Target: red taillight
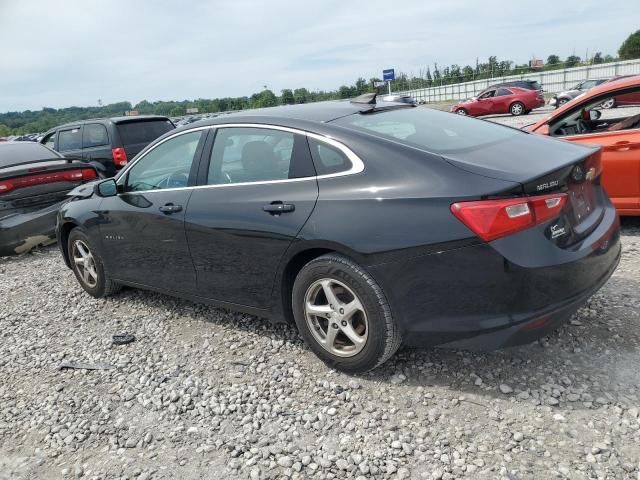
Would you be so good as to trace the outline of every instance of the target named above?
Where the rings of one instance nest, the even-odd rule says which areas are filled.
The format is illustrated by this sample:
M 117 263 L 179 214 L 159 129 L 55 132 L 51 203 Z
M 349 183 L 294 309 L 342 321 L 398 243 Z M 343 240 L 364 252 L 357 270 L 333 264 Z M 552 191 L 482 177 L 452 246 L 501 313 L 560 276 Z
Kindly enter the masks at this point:
M 455 216 L 479 237 L 488 242 L 527 229 L 555 218 L 561 211 L 567 199 L 566 193 L 548 195 L 505 199 L 462 202 L 451 204 L 451 211 Z
M 128 162 L 128 161 L 125 149 L 121 147 L 117 147 L 119 148 L 112 148 L 112 155 L 114 163 L 116 166 L 121 167 L 125 166 Z
M 97 178 L 95 170 L 91 168 L 82 169 L 61 171 L 31 175 L 0 181 L 0 194 L 9 192 L 16 189 L 38 185 L 60 182 L 72 182 L 88 180 Z

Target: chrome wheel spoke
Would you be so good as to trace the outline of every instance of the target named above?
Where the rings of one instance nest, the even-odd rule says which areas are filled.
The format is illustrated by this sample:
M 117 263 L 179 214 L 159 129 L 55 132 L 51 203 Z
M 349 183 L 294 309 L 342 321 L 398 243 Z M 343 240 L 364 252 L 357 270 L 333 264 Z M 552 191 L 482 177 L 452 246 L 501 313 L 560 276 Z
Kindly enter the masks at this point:
M 324 342 L 328 348 L 333 348 L 337 334 L 339 330 L 335 328 L 332 327 L 331 322 L 328 326 L 326 335 L 324 341 Z
M 84 264 L 84 258 L 82 257 L 74 257 L 74 262 L 77 264 Z
M 96 286 L 98 281 L 98 274 L 95 261 L 90 249 L 83 241 L 77 240 L 73 245 L 73 260 L 79 278 L 81 278 L 84 284 L 89 287 L 92 288 Z
M 364 343 L 365 339 L 364 337 L 359 335 L 353 328 L 354 327 L 348 321 L 346 326 L 341 326 L 341 331 L 353 342 L 356 347 L 359 345 Z
M 341 308 L 340 313 L 344 320 L 349 320 L 356 312 L 360 311 L 364 312 L 364 308 L 358 299 L 354 298 L 351 302 L 345 305 Z
M 322 289 L 329 305 L 333 307 L 333 308 L 337 308 L 340 303 L 333 290 L 332 285 L 332 280 L 326 280 L 322 282 Z
M 333 311 L 329 305 L 315 305 L 307 301 L 306 306 L 306 312 L 311 315 L 325 317 Z

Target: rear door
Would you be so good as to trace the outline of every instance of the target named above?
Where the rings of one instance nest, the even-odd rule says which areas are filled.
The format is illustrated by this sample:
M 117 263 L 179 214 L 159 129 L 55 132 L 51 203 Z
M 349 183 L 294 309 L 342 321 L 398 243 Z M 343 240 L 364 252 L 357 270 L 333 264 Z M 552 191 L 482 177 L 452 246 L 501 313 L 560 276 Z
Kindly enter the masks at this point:
M 58 135 L 56 150 L 64 155 L 65 157 L 73 159 L 83 160 L 82 143 L 82 125 L 78 125 L 71 127 L 66 127 L 59 130 Z
M 108 131 L 105 125 L 98 123 L 88 123 L 83 125 L 82 144 L 83 157 L 86 161 L 95 165 L 103 176 L 113 176 L 116 172 L 113 162 Z
M 195 287 L 195 273 L 186 239 L 184 222 L 187 205 L 195 178 L 195 159 L 199 158 L 207 131 L 201 129 L 171 137 L 156 146 L 137 161 L 119 178 L 118 183 L 122 192 L 113 197 L 106 197 L 100 205 L 100 234 L 111 274 L 116 279 L 165 290 L 192 293 Z
M 208 185 L 194 189 L 186 214 L 186 228 L 188 243 L 196 270 L 198 294 L 209 298 L 259 308 L 268 308 L 275 274 L 281 258 L 311 214 L 318 196 L 318 187 L 305 135 L 279 127 L 255 127 L 229 126 L 217 128 L 214 142 L 209 155 L 205 152 L 202 163 L 207 167 L 201 172 L 201 183 Z
M 505 88 L 498 88 L 494 96 L 491 100 L 492 104 L 492 113 L 508 113 L 510 104 L 514 99 L 514 95 L 511 89 Z
M 121 121 L 116 124 L 116 130 L 118 137 L 118 144 L 113 147 L 123 147 L 126 153 L 127 158 L 129 161 L 150 143 L 167 132 L 175 128 L 169 120 L 160 118 L 161 119 L 136 119 Z

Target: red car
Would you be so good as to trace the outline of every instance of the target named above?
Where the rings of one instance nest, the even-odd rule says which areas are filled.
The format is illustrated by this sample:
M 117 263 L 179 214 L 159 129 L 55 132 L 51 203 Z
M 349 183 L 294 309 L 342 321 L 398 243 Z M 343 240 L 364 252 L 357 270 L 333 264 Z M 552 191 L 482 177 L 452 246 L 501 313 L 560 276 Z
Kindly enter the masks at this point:
M 498 87 L 484 91 L 480 96 L 461 101 L 451 107 L 450 111 L 457 114 L 475 116 L 510 113 L 515 116 L 529 113 L 533 109 L 544 106 L 544 98 L 540 90 L 530 90 L 514 87 Z

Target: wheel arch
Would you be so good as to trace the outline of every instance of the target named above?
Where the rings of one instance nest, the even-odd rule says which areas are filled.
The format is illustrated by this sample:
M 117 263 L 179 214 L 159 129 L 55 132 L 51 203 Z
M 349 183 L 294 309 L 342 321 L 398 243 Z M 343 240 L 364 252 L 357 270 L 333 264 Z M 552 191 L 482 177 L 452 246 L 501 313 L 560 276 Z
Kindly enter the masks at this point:
M 293 312 L 291 302 L 291 295 L 294 281 L 301 269 L 309 262 L 325 254 L 334 253 L 340 254 L 358 263 L 362 260 L 358 254 L 347 247 L 331 242 L 317 242 L 313 241 L 299 246 L 288 252 L 283 259 L 276 278 L 272 294 L 272 319 L 277 322 L 280 317 L 287 323 L 294 324 Z
M 67 266 L 71 269 L 71 264 L 69 256 L 68 247 L 68 239 L 70 234 L 73 229 L 79 227 L 79 225 L 72 221 L 66 221 L 60 228 L 60 248 L 62 252 L 64 260 Z

